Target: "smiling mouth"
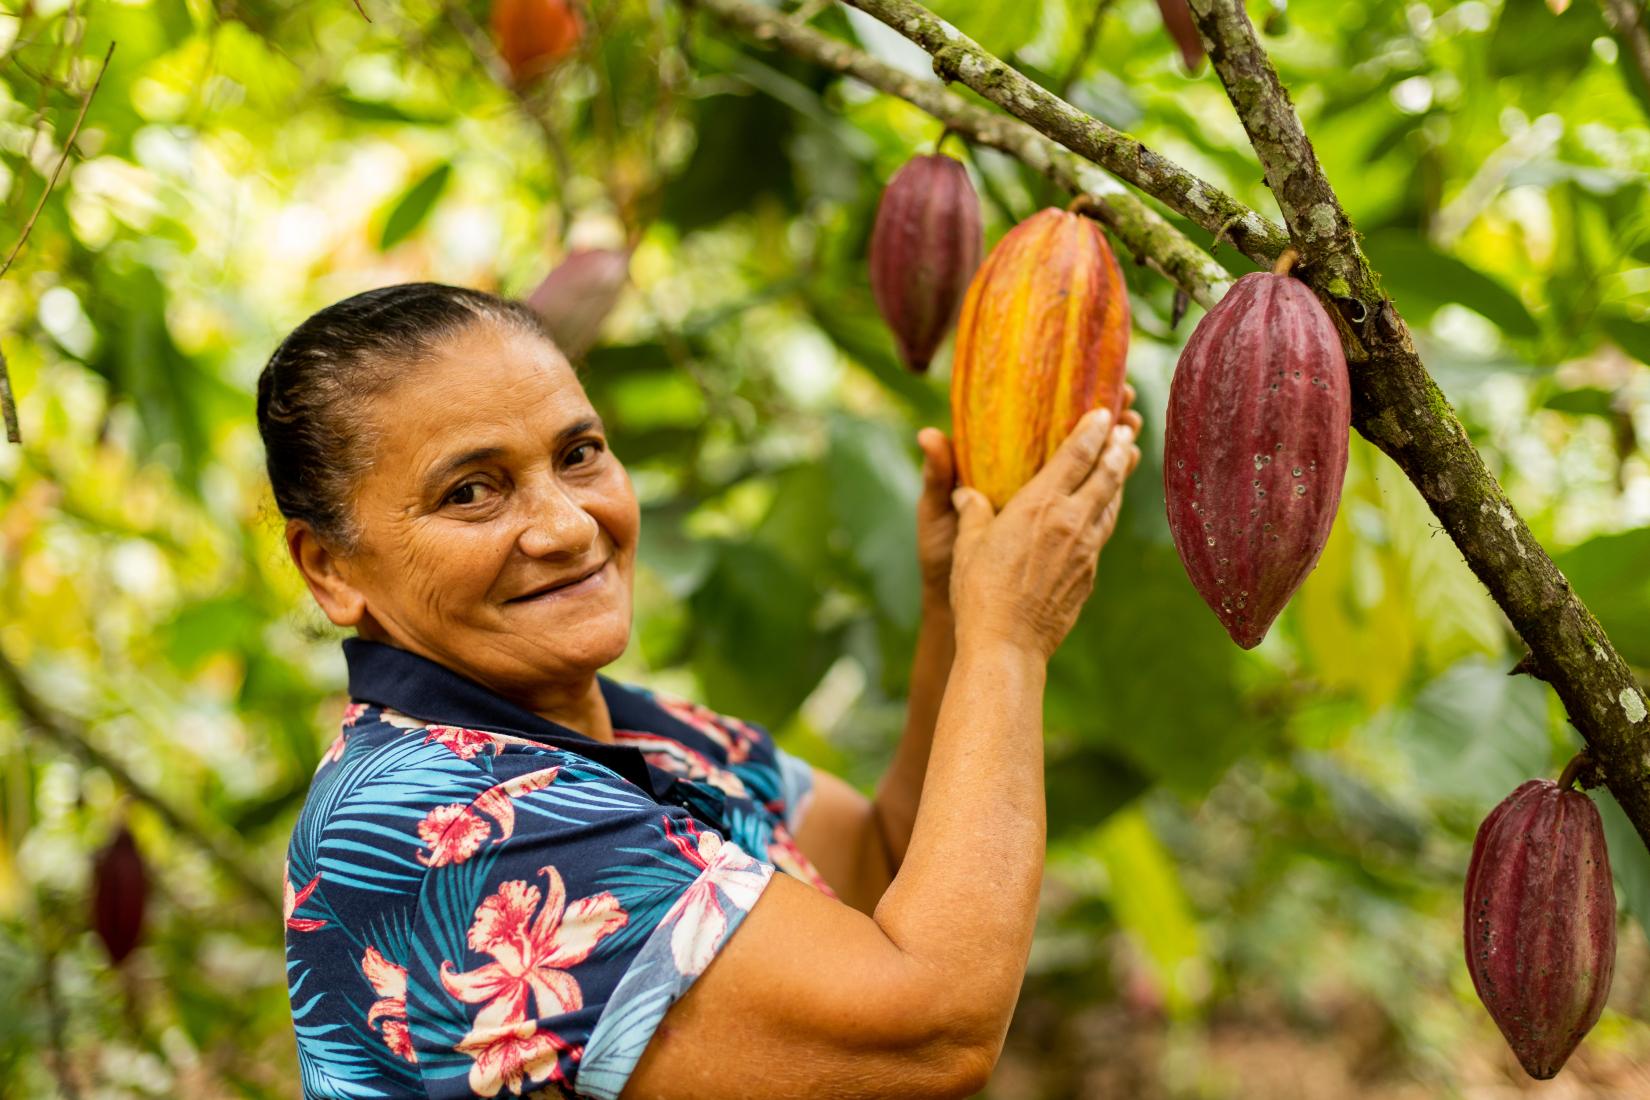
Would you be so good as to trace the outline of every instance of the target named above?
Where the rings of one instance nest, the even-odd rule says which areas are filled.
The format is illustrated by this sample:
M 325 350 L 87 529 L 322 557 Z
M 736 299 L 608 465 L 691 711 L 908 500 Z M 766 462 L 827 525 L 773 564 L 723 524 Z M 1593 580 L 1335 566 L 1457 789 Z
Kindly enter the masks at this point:
M 612 559 L 608 559 L 584 575 L 519 596 L 506 599 L 506 603 L 525 602 L 569 589 L 586 581 L 598 575 L 604 570 Z

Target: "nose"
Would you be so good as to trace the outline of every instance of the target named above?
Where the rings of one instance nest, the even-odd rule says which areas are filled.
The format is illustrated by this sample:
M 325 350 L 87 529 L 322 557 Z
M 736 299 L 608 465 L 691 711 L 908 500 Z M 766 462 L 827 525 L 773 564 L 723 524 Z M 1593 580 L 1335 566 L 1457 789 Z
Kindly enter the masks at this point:
M 598 537 L 599 525 L 592 515 L 553 477 L 541 483 L 535 491 L 524 494 L 525 521 L 518 539 L 518 545 L 524 554 L 534 558 L 562 557 L 575 559 L 585 557 Z

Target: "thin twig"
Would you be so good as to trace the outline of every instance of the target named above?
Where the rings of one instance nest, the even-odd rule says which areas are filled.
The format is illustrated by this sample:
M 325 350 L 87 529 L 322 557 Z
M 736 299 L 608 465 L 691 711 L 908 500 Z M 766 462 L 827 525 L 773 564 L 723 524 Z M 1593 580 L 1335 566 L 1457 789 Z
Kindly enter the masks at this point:
M 1086 114 L 1028 77 L 915 0 L 843 0 L 889 26 L 933 55 L 933 68 L 943 81 L 958 81 L 1048 137 L 1165 204 L 1211 233 L 1230 220 L 1229 236 L 1237 248 L 1256 262 L 1269 265 L 1288 243 L 1286 231 L 1230 195 L 1131 137 Z
M 172 830 L 200 848 L 218 867 L 250 896 L 277 914 L 282 911 L 282 903 L 269 884 L 247 870 L 247 857 L 201 823 L 187 818 L 182 812 L 132 774 L 124 765 L 94 744 L 83 727 L 73 719 L 50 708 L 24 681 L 20 672 L 5 654 L 0 652 L 0 679 L 27 727 L 106 773 L 135 799 L 150 807 Z
M 0 415 L 4 421 L 6 439 L 13 444 L 21 444 L 21 439 L 17 413 L 4 351 L 0 348 Z
M 1619 46 L 1636 69 L 1642 82 L 1645 94 L 1650 96 L 1650 30 L 1647 30 L 1645 12 L 1642 5 L 1631 0 L 1601 0 L 1605 15 L 1617 39 Z M 1650 114 L 1650 107 L 1645 108 Z
M 556 167 L 558 186 L 556 204 L 560 221 L 559 230 L 565 233 L 570 220 L 570 210 L 567 204 L 572 172 L 571 160 L 562 137 L 545 113 L 545 109 L 536 104 L 524 88 L 515 81 L 508 66 L 487 35 L 457 3 L 449 2 L 443 6 L 447 17 L 469 44 L 474 55 L 495 81 L 510 92 L 521 110 L 541 131 Z
M 84 96 L 74 125 L 63 147 L 63 151 L 34 210 L 25 224 L 18 240 L 0 268 L 0 278 L 5 275 L 26 241 L 53 188 L 70 154 L 92 100 L 108 67 L 110 59 L 115 48 L 115 43 L 111 42 L 104 56 L 102 64 L 93 83 Z
M 1088 192 L 1095 201 L 1095 213 L 1139 261 L 1150 265 L 1206 307 L 1214 305 L 1231 281 L 1230 274 L 1158 213 L 1102 171 L 1023 123 L 970 103 L 932 81 L 921 80 L 876 59 L 845 42 L 799 25 L 775 10 L 747 0 L 683 0 L 761 43 L 772 45 L 835 72 L 854 77 L 872 87 L 905 100 L 944 123 L 972 143 L 1007 152 L 1060 187 L 1072 193 Z
M 1115 0 L 1095 0 L 1092 10 L 1083 30 L 1079 48 L 1069 64 L 1065 73 L 1057 86 L 1057 93 L 1063 99 L 1068 98 L 1071 89 L 1081 75 L 1098 37 L 1099 27 L 1107 10 L 1111 7 Z

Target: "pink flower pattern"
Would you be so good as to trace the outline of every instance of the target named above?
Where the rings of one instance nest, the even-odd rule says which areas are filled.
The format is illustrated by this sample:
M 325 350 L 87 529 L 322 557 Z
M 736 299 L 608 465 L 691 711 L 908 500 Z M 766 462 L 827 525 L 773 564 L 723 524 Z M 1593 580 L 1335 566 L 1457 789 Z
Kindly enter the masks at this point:
M 540 1080 L 556 1066 L 555 1051 L 568 1048 L 559 1038 L 539 1029 L 528 1017 L 530 1003 L 536 1017 L 553 1016 L 575 1011 L 583 1005 L 582 990 L 569 969 L 586 959 L 599 941 L 625 925 L 630 918 L 613 895 L 606 891 L 568 904 L 562 879 L 555 866 L 545 866 L 538 872 L 546 878 L 545 892 L 525 880 L 507 881 L 477 909 L 466 941 L 474 952 L 492 956 L 493 961 L 461 973 L 446 959 L 440 966 L 440 981 L 448 993 L 469 1004 L 482 1004 L 471 1030 L 457 1048 L 477 1059 L 469 1077 L 472 1089 L 483 1096 L 495 1095 L 502 1084 L 519 1093 L 522 1080 Z
M 286 928 L 299 932 L 311 932 L 324 927 L 328 922 L 324 919 L 296 918 L 294 914 L 298 908 L 302 907 L 315 890 L 321 879 L 319 873 L 300 890 L 295 891 L 290 878 L 290 860 L 284 864 L 283 877 L 283 908 Z
M 416 1053 L 412 1045 L 406 1012 L 407 974 L 405 968 L 390 962 L 375 948 L 369 945 L 361 959 L 361 967 L 364 975 L 379 998 L 368 1010 L 366 1021 L 369 1028 L 382 1021 L 381 1033 L 386 1044 L 391 1051 L 410 1062 L 417 1062 Z

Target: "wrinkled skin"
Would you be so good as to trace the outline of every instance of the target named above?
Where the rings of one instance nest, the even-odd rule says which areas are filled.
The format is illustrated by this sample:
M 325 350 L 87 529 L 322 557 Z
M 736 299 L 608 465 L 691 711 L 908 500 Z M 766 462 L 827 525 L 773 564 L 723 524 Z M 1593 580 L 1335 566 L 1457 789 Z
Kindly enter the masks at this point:
M 633 569 L 640 524 L 638 505 L 625 468 L 608 448 L 604 428 L 567 360 L 549 342 L 506 326 L 479 322 L 441 349 L 435 361 L 410 368 L 408 380 L 372 400 L 363 445 L 373 448 L 373 467 L 357 486 L 353 504 L 361 538 L 346 552 L 326 547 L 301 520 L 288 523 L 288 546 L 318 603 L 334 624 L 433 659 L 533 711 L 598 739 L 611 740 L 611 727 L 594 672 L 622 655 L 630 635 Z M 596 579 L 549 598 L 515 599 L 551 584 L 570 580 L 598 567 Z M 480 447 L 494 451 L 447 469 L 448 462 Z

